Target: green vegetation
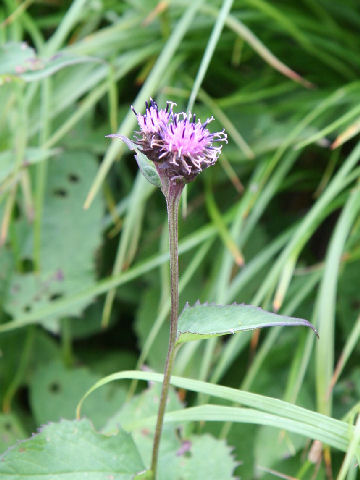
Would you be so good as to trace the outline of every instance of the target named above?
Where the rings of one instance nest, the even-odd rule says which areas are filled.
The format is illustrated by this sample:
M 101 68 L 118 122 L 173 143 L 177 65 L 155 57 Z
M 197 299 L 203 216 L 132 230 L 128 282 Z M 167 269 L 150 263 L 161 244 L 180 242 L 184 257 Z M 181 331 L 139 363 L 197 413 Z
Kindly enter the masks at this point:
M 211 131 L 226 129 L 229 141 L 216 165 L 203 172 L 182 194 L 179 222 L 180 310 L 199 301 L 196 318 L 186 309 L 180 317 L 179 339 L 160 450 L 158 478 L 168 480 L 282 478 L 356 480 L 360 453 L 360 423 L 358 419 L 360 388 L 359 350 L 360 322 L 360 143 L 360 97 L 358 35 L 360 24 L 359 2 L 262 0 L 146 0 L 76 0 L 64 2 L 5 0 L 0 7 L 0 438 L 1 454 L 0 477 L 7 480 L 128 479 L 149 467 L 162 375 L 168 341 L 170 302 L 168 235 L 165 203 L 160 191 L 143 177 L 132 154 L 123 143 L 104 136 L 116 132 L 131 138 L 137 127 L 130 105 L 142 113 L 144 102 L 153 96 L 162 108 L 168 99 L 177 103 L 177 111 L 193 111 L 202 120 L 214 115 Z M 238 332 L 238 316 L 244 315 L 251 328 L 277 321 L 275 315 L 258 320 L 231 303 L 253 305 L 281 315 L 307 319 L 319 330 L 319 340 L 309 328 L 276 328 Z M 217 306 L 228 303 L 222 326 Z

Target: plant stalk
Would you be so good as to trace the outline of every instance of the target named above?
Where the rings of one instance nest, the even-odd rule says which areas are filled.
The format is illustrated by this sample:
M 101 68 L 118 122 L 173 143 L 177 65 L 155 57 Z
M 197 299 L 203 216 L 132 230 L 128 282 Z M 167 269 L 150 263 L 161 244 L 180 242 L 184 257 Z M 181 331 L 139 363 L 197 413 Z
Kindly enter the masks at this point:
M 179 302 L 178 284 L 179 280 L 178 253 L 178 212 L 179 202 L 184 185 L 183 183 L 178 183 L 174 180 L 162 178 L 162 190 L 166 200 L 168 216 L 169 236 L 170 274 L 171 307 L 170 320 L 170 326 L 169 345 L 166 360 L 161 394 L 153 445 L 151 468 L 154 480 L 156 479 L 156 474 L 158 459 L 159 448 L 168 393 L 171 375 L 172 367 L 175 355 L 175 348 L 177 333 L 177 329 Z

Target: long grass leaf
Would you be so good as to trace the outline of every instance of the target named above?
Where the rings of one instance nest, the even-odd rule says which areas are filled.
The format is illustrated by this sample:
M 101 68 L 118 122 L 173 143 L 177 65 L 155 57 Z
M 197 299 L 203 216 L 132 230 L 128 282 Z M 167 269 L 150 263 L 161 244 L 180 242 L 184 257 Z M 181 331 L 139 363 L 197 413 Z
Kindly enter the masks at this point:
M 303 427 L 302 431 L 312 437 L 320 435 L 323 441 L 345 451 L 349 443 L 349 435 L 353 431 L 353 427 L 344 422 L 326 416 L 285 402 L 281 400 L 222 386 L 196 380 L 174 376 L 171 376 L 171 382 L 173 386 L 206 394 L 210 396 L 244 405 L 256 410 L 258 414 L 265 413 L 270 414 L 285 426 L 282 427 L 290 429 L 295 425 L 291 422 L 299 422 Z M 150 381 L 162 382 L 164 375 L 150 372 L 122 371 L 102 378 L 89 389 L 82 398 L 77 407 L 77 417 L 80 418 L 81 407 L 88 396 L 97 389 L 111 382 L 123 379 L 136 379 Z M 231 410 L 224 410 L 223 414 L 227 411 L 228 415 L 219 416 L 216 421 L 225 421 L 229 420 L 236 421 L 235 407 L 222 407 Z M 184 421 L 186 415 L 191 416 L 192 409 L 185 409 L 182 413 Z M 257 423 L 255 414 L 250 423 Z M 194 407 L 198 412 L 203 407 Z M 200 420 L 198 416 L 192 420 Z M 289 421 L 286 427 L 285 419 Z M 207 415 L 206 420 L 211 418 Z
M 328 395 L 333 373 L 334 353 L 335 315 L 338 274 L 342 255 L 347 237 L 354 221 L 360 210 L 360 187 L 358 186 L 350 195 L 338 221 L 332 237 L 330 243 L 326 258 L 325 268 L 323 277 L 319 291 L 317 314 L 320 337 L 319 341 L 316 347 L 316 378 L 317 398 L 318 408 L 321 413 L 330 414 L 332 409 L 332 395 Z

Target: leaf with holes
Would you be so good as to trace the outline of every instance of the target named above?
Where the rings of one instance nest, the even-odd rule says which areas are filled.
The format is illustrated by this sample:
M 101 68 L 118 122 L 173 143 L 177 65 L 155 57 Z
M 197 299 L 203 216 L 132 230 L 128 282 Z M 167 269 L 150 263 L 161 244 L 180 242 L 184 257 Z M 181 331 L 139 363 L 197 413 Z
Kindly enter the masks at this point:
M 95 432 L 89 421 L 84 419 L 80 421 L 70 421 L 64 420 L 58 423 L 49 424 L 41 429 L 39 433 L 9 449 L 5 454 L 0 457 L 0 477 L 15 480 L 62 480 L 66 479 L 77 480 L 130 480 L 138 473 L 144 469 L 140 456 L 130 435 L 120 429 L 115 436 L 106 436 Z
M 68 419 L 74 419 L 78 401 L 86 390 L 101 377 L 84 367 L 70 369 L 65 367 L 61 361 L 53 361 L 37 367 L 30 381 L 30 404 L 37 424 L 42 424 L 51 421 L 58 421 L 63 418 Z M 126 389 L 124 385 L 114 385 L 109 388 L 100 389 L 97 393 L 96 398 L 90 398 L 88 403 L 84 406 L 84 414 L 91 419 L 96 428 L 101 428 L 106 422 L 110 415 L 114 414 L 125 401 L 126 395 Z M 98 408 L 100 404 L 103 408 Z
M 193 340 L 203 339 L 261 328 L 276 326 L 304 326 L 312 328 L 317 335 L 316 330 L 311 323 L 303 319 L 289 317 L 268 312 L 260 308 L 254 306 L 241 304 L 223 305 L 199 304 L 192 306 L 186 305 L 179 318 L 177 336 L 177 344 Z
M 88 211 L 82 210 L 83 202 L 97 169 L 97 162 L 94 156 L 84 152 L 69 152 L 60 155 L 49 162 L 40 235 L 40 243 L 35 249 L 39 255 L 40 271 L 34 273 L 34 234 L 32 226 L 22 216 L 17 220 L 15 231 L 18 243 L 20 259 L 23 264 L 23 269 L 28 273 L 13 273 L 5 296 L 4 309 L 14 317 L 35 313 L 58 299 L 77 292 L 95 283 L 95 252 L 101 241 L 102 198 L 98 196 Z M 43 324 L 51 330 L 58 331 L 58 319 L 65 315 L 79 315 L 91 300 L 91 298 L 61 312 L 55 317 L 44 319 Z
M 54 155 L 59 152 L 59 149 L 45 149 L 33 147 L 30 147 L 26 149 L 24 156 L 24 160 L 20 168 L 25 168 L 31 165 L 42 161 Z M 11 175 L 14 175 L 18 173 L 17 166 L 16 162 L 14 160 L 15 156 L 14 151 L 8 150 L 0 153 L 0 182 L 2 182 Z

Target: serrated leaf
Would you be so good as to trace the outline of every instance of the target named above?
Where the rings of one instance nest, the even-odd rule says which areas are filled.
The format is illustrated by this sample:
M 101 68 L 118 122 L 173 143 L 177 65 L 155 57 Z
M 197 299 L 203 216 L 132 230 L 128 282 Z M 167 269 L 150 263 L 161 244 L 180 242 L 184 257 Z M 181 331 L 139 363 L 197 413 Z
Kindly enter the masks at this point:
M 130 150 L 135 150 L 135 158 L 139 168 L 146 179 L 152 184 L 157 187 L 161 187 L 161 181 L 153 162 L 148 159 L 141 151 L 138 145 L 133 142 L 128 138 L 119 134 L 111 134 L 106 137 L 114 138 L 118 138 L 126 144 Z
M 275 326 L 304 326 L 312 328 L 317 335 L 316 330 L 311 323 L 306 320 L 275 314 L 254 306 L 241 304 L 225 305 L 196 304 L 193 306 L 186 306 L 179 317 L 177 337 L 177 344 L 189 341 L 208 338 L 261 328 Z
M 231 453 L 232 448 L 228 446 L 224 440 L 216 439 L 208 434 L 191 437 L 190 446 L 187 457 L 184 460 L 184 470 L 182 478 L 185 480 L 201 480 L 205 479 L 210 480 L 230 480 L 234 479 L 233 472 L 237 465 Z
M 67 479 L 76 480 L 130 480 L 138 473 L 144 469 L 140 456 L 130 435 L 121 430 L 114 436 L 108 437 L 96 432 L 88 420 L 83 419 L 79 421 L 69 421 L 65 420 L 43 427 L 39 433 L 31 438 L 17 444 L 0 457 L 0 478 L 15 480 L 63 480 Z

